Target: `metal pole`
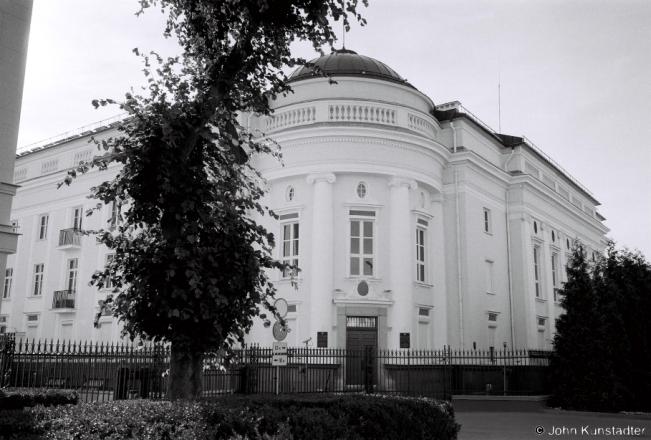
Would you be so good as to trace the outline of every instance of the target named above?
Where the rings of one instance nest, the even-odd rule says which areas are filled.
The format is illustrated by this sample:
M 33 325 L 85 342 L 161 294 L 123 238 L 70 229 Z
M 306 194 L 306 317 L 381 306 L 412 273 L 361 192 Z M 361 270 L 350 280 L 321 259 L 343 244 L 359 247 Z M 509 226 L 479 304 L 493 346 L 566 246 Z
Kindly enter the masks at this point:
M 279 393 L 279 366 L 276 366 L 276 395 L 280 394 Z

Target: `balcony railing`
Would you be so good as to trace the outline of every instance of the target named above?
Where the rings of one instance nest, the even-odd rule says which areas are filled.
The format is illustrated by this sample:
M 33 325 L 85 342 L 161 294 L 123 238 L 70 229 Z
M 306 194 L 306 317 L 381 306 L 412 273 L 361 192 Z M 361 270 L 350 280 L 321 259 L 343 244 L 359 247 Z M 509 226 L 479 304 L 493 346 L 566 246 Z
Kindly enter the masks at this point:
M 69 229 L 64 229 L 60 231 L 59 240 L 59 246 L 81 246 L 81 233 L 79 229 L 71 228 Z
M 54 294 L 52 308 L 55 309 L 75 309 L 75 290 L 62 290 L 60 291 L 55 291 Z

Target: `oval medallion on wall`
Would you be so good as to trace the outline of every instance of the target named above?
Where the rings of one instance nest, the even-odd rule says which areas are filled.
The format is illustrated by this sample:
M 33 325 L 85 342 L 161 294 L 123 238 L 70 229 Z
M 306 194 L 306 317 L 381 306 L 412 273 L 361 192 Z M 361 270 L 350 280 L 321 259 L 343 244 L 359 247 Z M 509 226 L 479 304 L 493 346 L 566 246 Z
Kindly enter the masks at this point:
M 358 284 L 357 291 L 360 296 L 366 296 L 368 293 L 369 289 L 368 284 L 364 281 L 363 281 Z

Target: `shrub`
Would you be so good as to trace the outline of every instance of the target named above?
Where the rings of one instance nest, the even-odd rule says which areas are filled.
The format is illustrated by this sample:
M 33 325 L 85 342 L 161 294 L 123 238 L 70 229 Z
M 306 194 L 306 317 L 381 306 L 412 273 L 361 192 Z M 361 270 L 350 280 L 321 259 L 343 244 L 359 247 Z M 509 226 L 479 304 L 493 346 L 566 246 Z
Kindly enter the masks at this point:
M 0 410 L 0 439 L 20 438 L 23 439 L 27 436 L 35 433 L 35 428 L 34 417 L 31 413 L 21 410 Z
M 455 439 L 460 427 L 455 423 L 453 409 L 448 403 L 422 398 L 407 398 L 386 396 L 344 395 L 286 395 L 280 396 L 230 396 L 207 402 L 191 401 L 162 402 L 142 400 L 84 404 L 54 408 L 35 407 L 29 410 L 34 419 L 33 433 L 44 433 L 48 439 L 238 439 L 381 439 Z
M 27 407 L 33 407 L 37 405 L 50 406 L 64 405 L 68 404 L 77 405 L 79 398 L 78 393 L 73 390 L 43 389 L 44 388 L 16 388 L 14 389 L 4 390 L 0 395 L 0 410 L 18 410 Z

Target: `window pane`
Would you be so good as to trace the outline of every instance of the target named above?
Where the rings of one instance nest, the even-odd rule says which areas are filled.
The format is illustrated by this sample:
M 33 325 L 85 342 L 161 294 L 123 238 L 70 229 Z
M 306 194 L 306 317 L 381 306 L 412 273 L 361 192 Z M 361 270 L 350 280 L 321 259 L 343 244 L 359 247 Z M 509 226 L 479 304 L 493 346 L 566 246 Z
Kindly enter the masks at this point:
M 365 238 L 364 241 L 364 254 L 368 255 L 372 255 L 373 253 L 373 240 L 371 239 Z
M 291 238 L 291 225 L 289 224 L 283 226 L 283 239 L 286 240 L 290 240 Z
M 357 254 L 361 253 L 359 251 L 360 248 L 359 243 L 360 239 L 358 238 L 351 238 L 351 254 Z
M 364 258 L 364 267 L 363 272 L 364 270 L 364 275 L 373 275 L 373 259 L 371 258 Z
M 283 257 L 290 256 L 290 241 L 285 241 L 283 244 Z
M 300 224 L 297 223 L 293 224 L 294 228 L 294 239 L 298 239 L 299 237 L 299 225 Z
M 353 275 L 359 275 L 359 258 L 357 257 L 351 257 L 350 262 L 350 274 Z
M 360 228 L 359 221 L 352 221 L 351 224 L 351 236 L 358 237 L 360 236 Z
M 292 270 L 292 275 L 295 277 L 299 276 L 298 275 L 298 266 L 299 264 L 298 259 L 294 259 L 293 261 L 292 259 L 292 265 L 296 267 Z
M 373 237 L 373 223 L 371 222 L 364 222 L 364 237 Z
M 419 267 L 420 271 L 420 277 L 419 281 L 425 282 L 425 269 L 424 265 L 420 265 Z
M 299 248 L 299 242 L 296 238 L 293 242 L 293 255 L 295 256 L 299 254 L 298 250 Z

